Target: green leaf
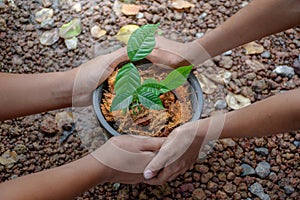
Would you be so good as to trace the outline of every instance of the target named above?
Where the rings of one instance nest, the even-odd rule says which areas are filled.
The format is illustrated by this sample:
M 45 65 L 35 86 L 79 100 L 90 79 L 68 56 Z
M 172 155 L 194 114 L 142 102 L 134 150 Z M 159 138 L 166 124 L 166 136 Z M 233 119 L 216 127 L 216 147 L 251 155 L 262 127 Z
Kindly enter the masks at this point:
M 169 91 L 175 89 L 180 86 L 184 84 L 188 77 L 193 67 L 193 65 L 188 66 L 180 67 L 170 72 L 165 79 L 160 82 L 160 84 L 166 87 Z
M 152 85 L 149 85 L 152 83 L 148 83 L 150 84 L 142 85 L 137 89 L 137 94 L 140 94 L 145 92 L 149 92 L 155 94 L 157 97 L 160 93 L 159 87 L 156 86 L 156 84 Z
M 122 67 L 117 74 L 114 86 L 116 93 L 116 94 L 124 92 L 128 92 L 132 94 L 141 84 L 141 80 L 140 75 L 136 67 L 131 63 L 129 63 Z
M 63 25 L 62 26 L 59 30 L 59 36 L 65 39 L 66 39 L 78 36 L 81 32 L 81 22 L 79 18 L 75 18 L 68 23 Z
M 158 96 L 150 92 L 142 92 L 138 94 L 139 102 L 147 108 L 149 109 L 156 110 L 160 110 L 164 109 L 163 105 L 161 101 Z
M 150 92 L 158 96 L 160 94 L 165 92 L 162 91 L 167 90 L 169 89 L 164 86 L 160 84 L 156 81 L 156 83 L 152 82 L 148 83 L 145 81 L 137 90 L 137 92 L 138 94 L 144 92 Z
M 143 83 L 143 84 L 152 83 L 158 83 L 158 81 L 152 78 L 147 78 L 149 79 L 145 79 Z
M 111 111 L 119 110 L 122 109 L 126 108 L 131 104 L 133 97 L 131 93 L 129 92 L 127 93 L 121 93 L 117 94 L 113 100 L 110 110 Z
M 134 31 L 129 39 L 127 49 L 128 57 L 129 57 L 131 61 L 137 61 L 142 59 L 146 57 L 151 53 L 155 46 L 155 33 L 159 25 L 160 24 L 147 24 L 138 29 Z

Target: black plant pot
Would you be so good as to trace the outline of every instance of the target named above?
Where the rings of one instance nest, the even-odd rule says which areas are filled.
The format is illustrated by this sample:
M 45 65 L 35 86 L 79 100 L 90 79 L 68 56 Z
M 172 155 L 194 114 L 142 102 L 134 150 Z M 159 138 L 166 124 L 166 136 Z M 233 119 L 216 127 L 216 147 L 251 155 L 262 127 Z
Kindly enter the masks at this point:
M 192 89 L 191 94 L 191 100 L 193 112 L 193 115 L 190 121 L 194 121 L 198 120 L 201 116 L 202 111 L 203 107 L 203 95 L 201 87 L 196 77 L 191 73 L 188 79 L 189 84 L 190 84 Z M 106 121 L 104 116 L 101 110 L 100 105 L 102 101 L 103 88 L 106 88 L 107 84 L 107 82 L 105 82 L 96 89 L 93 93 L 93 107 L 95 111 L 98 120 L 101 126 L 108 132 L 107 137 L 116 136 L 122 135 L 118 132 Z

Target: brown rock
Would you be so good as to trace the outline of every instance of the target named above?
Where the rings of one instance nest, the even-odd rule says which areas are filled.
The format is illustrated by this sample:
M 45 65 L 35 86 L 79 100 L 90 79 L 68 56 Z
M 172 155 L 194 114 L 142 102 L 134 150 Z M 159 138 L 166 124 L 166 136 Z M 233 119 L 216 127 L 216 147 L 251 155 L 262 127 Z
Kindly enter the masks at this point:
M 207 166 L 203 165 L 196 165 L 195 168 L 197 172 L 203 173 L 207 173 L 209 170 L 209 168 Z
M 55 134 L 58 130 L 58 129 L 57 125 L 54 119 L 50 117 L 45 118 L 41 123 L 40 126 L 41 131 L 42 131 L 47 134 Z
M 218 174 L 218 179 L 221 181 L 226 181 L 226 174 L 223 172 L 222 172 Z
M 193 192 L 193 199 L 196 200 L 202 200 L 206 199 L 206 197 L 205 193 L 202 189 L 198 188 L 197 190 L 196 188 Z
M 213 176 L 214 175 L 210 172 L 206 173 L 201 176 L 201 182 L 203 183 L 207 183 Z
M 230 180 L 234 180 L 236 176 L 235 175 L 233 172 L 229 172 L 227 176 L 227 179 Z
M 223 188 L 226 193 L 230 195 L 234 194 L 235 193 L 237 189 L 236 186 L 231 183 L 226 183 Z
M 209 181 L 207 185 L 208 190 L 212 192 L 216 192 L 218 189 L 218 184 L 214 182 L 210 181 Z
M 228 197 L 226 193 L 219 190 L 216 195 L 218 199 L 228 199 Z

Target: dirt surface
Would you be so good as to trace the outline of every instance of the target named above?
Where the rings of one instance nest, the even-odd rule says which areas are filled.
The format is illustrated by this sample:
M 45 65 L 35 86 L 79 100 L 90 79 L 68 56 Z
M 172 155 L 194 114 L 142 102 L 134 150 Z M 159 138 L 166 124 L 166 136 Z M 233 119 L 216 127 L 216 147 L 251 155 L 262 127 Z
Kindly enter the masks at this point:
M 139 16 L 117 16 L 113 10 L 113 1 L 81 1 L 81 11 L 77 12 L 70 8 L 78 1 L 66 0 L 46 0 L 40 1 L 0 0 L 0 72 L 19 73 L 36 73 L 58 71 L 63 71 L 76 67 L 97 55 L 106 53 L 123 45 L 114 37 L 122 26 L 129 24 L 161 23 L 161 34 L 168 38 L 183 42 L 191 41 L 214 28 L 247 4 L 247 1 L 236 0 L 232 1 L 213 0 L 209 1 L 190 1 L 196 6 L 179 13 L 171 7 L 170 1 L 163 0 L 155 1 L 137 1 L 136 4 L 142 5 Z M 270 199 L 298 199 L 300 195 L 300 132 L 294 132 L 261 138 L 229 139 L 219 141 L 215 148 L 205 161 L 195 164 L 193 168 L 175 180 L 162 186 L 149 186 L 144 184 L 128 185 L 115 183 L 98 186 L 84 193 L 76 199 L 245 199 L 261 199 L 253 193 L 253 187 L 262 186 L 264 193 L 268 195 Z M 196 76 L 200 79 L 205 93 L 205 109 L 203 113 L 203 118 L 209 116 L 211 112 L 217 109 L 231 110 L 235 105 L 228 104 L 225 100 L 229 94 L 240 94 L 252 103 L 291 89 L 299 88 L 300 82 L 298 75 L 300 67 L 300 40 L 300 31 L 299 26 L 255 42 L 263 46 L 263 52 L 248 56 L 244 48 L 237 48 L 204 64 L 195 71 Z M 0 155 L 8 151 L 14 151 L 18 158 L 13 163 L 6 165 L 0 165 L 0 180 L 5 181 L 21 176 L 68 163 L 85 155 L 87 151 L 76 134 L 71 135 L 64 144 L 60 144 L 59 140 L 62 128 L 57 126 L 55 118 L 59 110 L 6 121 L 0 123 Z M 74 50 L 68 50 L 62 38 L 49 46 L 42 45 L 39 40 L 45 29 L 52 30 L 60 27 L 75 17 L 80 18 L 82 25 L 82 31 L 78 37 L 78 47 Z M 35 13 L 44 7 L 53 8 L 54 12 L 53 17 L 54 21 L 44 28 L 36 22 Z M 90 29 L 95 25 L 100 25 L 101 29 L 106 30 L 106 35 L 97 39 L 91 36 Z M 285 66 L 294 67 L 294 73 L 287 76 L 272 72 L 279 66 Z M 245 163 L 254 169 L 261 168 L 256 172 L 246 170 Z M 246 171 L 250 174 L 243 176 Z M 223 76 L 212 76 L 216 74 Z M 64 128 L 69 130 L 68 126 Z

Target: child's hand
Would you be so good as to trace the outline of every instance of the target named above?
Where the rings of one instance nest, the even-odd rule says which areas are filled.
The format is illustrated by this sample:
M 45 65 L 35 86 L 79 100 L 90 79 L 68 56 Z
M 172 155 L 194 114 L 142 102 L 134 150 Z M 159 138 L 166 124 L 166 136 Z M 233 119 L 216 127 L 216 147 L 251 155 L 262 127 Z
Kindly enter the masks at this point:
M 91 154 L 95 158 L 102 164 L 105 166 L 104 173 L 106 177 L 104 181 L 108 182 L 131 183 L 131 184 L 140 182 L 144 181 L 143 172 L 148 163 L 155 157 L 156 153 L 160 148 L 162 144 L 165 140 L 165 138 L 156 138 L 152 137 L 136 136 L 123 135 L 113 137 L 102 146 Z
M 118 50 L 109 54 L 99 56 L 83 64 L 79 67 L 75 69 L 76 75 L 74 82 L 72 97 L 72 107 L 85 106 L 92 104 L 92 92 L 109 77 L 114 70 L 117 65 L 127 60 L 128 60 L 126 48 L 122 48 Z
M 172 180 L 190 168 L 195 161 L 198 156 L 201 145 L 204 139 L 205 135 L 206 128 L 201 125 L 198 120 L 195 122 L 190 122 L 179 127 L 173 130 L 166 140 L 157 154 L 153 160 L 149 163 L 144 172 L 144 177 L 148 180 L 144 182 L 153 185 L 160 185 Z
M 192 64 L 197 65 L 202 63 L 207 60 L 211 58 L 207 51 L 201 46 L 199 42 L 196 41 L 187 43 L 182 43 L 170 40 L 160 36 L 156 38 L 156 46 L 152 53 L 147 57 L 147 58 L 154 63 L 168 65 L 166 66 L 175 67 L 179 67 L 188 65 Z

